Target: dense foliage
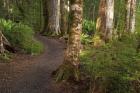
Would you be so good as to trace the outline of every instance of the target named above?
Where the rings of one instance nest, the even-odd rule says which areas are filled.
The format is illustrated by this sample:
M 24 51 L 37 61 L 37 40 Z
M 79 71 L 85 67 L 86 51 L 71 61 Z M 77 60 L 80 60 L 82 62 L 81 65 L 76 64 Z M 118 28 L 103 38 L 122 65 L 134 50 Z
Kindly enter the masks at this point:
M 8 20 L 0 19 L 0 26 L 3 32 L 3 33 L 11 44 L 12 46 L 17 48 L 23 51 L 24 52 L 32 54 L 36 54 L 41 53 L 43 48 L 42 44 L 35 40 L 34 37 L 34 33 L 32 29 L 33 28 L 31 28 L 27 25 L 22 24 L 24 23 L 17 23 L 13 22 L 10 20 Z
M 139 79 L 140 75 L 140 62 L 139 64 L 140 58 L 140 51 L 137 51 L 137 40 L 135 36 L 127 36 L 127 35 L 120 38 L 118 39 L 120 40 L 115 40 L 108 44 L 99 48 L 91 49 L 88 50 L 83 52 L 81 55 L 81 60 L 83 63 L 85 67 L 84 67 L 86 71 L 90 77 L 91 90 L 92 92 L 94 88 L 99 85 L 102 86 L 102 89 L 107 91 L 104 93 L 137 93 L 135 87 L 134 89 L 133 81 L 137 81 Z

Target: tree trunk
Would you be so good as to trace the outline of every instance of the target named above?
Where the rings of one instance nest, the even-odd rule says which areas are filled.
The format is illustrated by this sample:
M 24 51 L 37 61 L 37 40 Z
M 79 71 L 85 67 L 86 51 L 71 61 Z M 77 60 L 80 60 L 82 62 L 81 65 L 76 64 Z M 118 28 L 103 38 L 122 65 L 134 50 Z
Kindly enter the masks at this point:
M 55 0 L 56 7 L 54 11 L 56 13 L 54 18 L 56 18 L 55 21 L 55 33 L 53 34 L 59 35 L 60 33 L 60 0 Z M 54 4 L 54 6 L 55 6 L 55 5 Z
M 106 26 L 105 39 L 107 42 L 111 39 L 112 39 L 112 35 L 114 24 L 114 0 L 107 0 L 106 3 L 107 7 L 106 8 Z
M 67 32 L 68 28 L 68 13 L 66 7 L 67 5 L 67 1 L 69 0 L 61 0 L 60 6 L 61 14 L 61 28 L 60 26 L 61 34 L 62 36 L 66 35 L 68 31 Z
M 97 31 L 97 35 L 99 35 L 99 39 L 100 37 L 101 41 L 108 42 L 112 37 L 112 33 L 114 21 L 114 0 L 100 0 L 99 11 L 99 16 L 97 20 L 96 28 L 98 32 Z
M 132 32 L 132 34 L 135 30 L 135 21 L 136 13 L 135 15 L 136 9 L 136 0 L 127 0 L 126 5 L 126 31 L 128 32 Z
M 65 61 L 67 62 L 71 62 L 73 65 L 77 66 L 79 65 L 79 61 L 80 45 L 81 45 L 80 38 L 81 33 L 82 29 L 82 10 L 83 12 L 82 7 L 82 0 L 70 0 L 70 5 L 71 3 L 70 8 L 70 14 L 71 20 L 70 25 L 69 38 L 67 50 L 66 57 Z
M 58 77 L 57 82 L 60 78 L 60 80 L 64 79 L 68 79 L 72 77 L 77 80 L 79 79 L 78 74 L 78 70 L 80 61 L 79 60 L 80 48 L 81 44 L 80 37 L 82 31 L 82 27 L 83 11 L 83 0 L 70 0 L 70 17 L 71 21 L 70 19 L 69 35 L 68 45 L 65 53 L 64 62 L 62 66 L 60 68 L 58 72 Z
M 130 32 L 128 31 L 130 31 L 130 12 L 131 4 L 131 0 L 127 0 L 126 3 L 126 31 Z
M 132 0 L 131 3 L 131 13 L 130 26 L 130 30 L 133 34 L 135 31 L 135 24 L 136 12 L 136 0 Z
M 46 33 L 50 35 L 59 35 L 60 33 L 60 0 L 46 0 L 48 1 L 45 0 L 44 3 L 45 1 L 44 5 L 43 9 L 44 7 L 44 14 L 45 16 L 44 17 L 45 21 L 48 21 L 46 22 L 44 22 L 44 29 L 42 33 Z M 45 13 L 46 12 L 48 13 Z
M 48 29 L 49 17 L 48 19 L 49 15 L 49 13 L 48 9 L 49 11 L 48 6 L 48 1 L 46 0 L 42 0 L 43 4 L 42 2 L 43 10 L 43 28 L 41 32 L 39 33 L 43 34 L 47 33 Z
M 106 0 L 100 0 L 99 8 L 99 12 L 96 25 L 96 30 L 98 31 L 97 34 L 99 34 L 100 37 L 103 41 L 105 39 L 105 35 L 106 21 L 106 12 L 105 14 L 106 8 Z

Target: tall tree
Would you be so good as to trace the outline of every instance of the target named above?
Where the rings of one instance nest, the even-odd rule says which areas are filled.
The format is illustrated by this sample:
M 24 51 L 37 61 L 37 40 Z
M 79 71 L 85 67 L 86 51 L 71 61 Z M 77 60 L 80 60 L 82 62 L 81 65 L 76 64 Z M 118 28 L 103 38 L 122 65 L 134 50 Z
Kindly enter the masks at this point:
M 62 67 L 60 67 L 58 75 L 59 74 L 61 74 L 61 79 L 65 78 L 65 76 L 68 76 L 68 78 L 72 76 L 74 76 L 74 78 L 78 79 L 78 69 L 80 61 L 79 60 L 80 48 L 81 44 L 80 37 L 82 29 L 82 25 L 83 13 L 83 0 L 70 0 L 70 19 L 69 36 L 68 45 L 65 53 L 64 64 L 63 63 Z M 69 74 L 70 75 L 65 75 L 65 74 Z
M 136 0 L 127 0 L 126 3 L 126 31 L 129 32 L 134 32 L 135 30 L 135 21 L 136 13 L 135 15 L 136 9 Z

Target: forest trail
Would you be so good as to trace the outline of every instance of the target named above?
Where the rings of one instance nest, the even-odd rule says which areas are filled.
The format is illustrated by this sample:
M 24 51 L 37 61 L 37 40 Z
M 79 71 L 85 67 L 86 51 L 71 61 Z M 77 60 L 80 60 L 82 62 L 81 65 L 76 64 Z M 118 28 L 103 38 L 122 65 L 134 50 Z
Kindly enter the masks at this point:
M 58 40 L 53 39 L 49 39 L 45 37 L 41 36 L 38 36 L 38 39 L 43 42 L 44 46 L 45 46 L 44 53 L 39 56 L 31 57 L 33 56 L 21 55 L 20 54 L 10 63 L 0 63 L 0 93 L 67 93 L 65 89 L 65 92 L 64 89 L 60 88 L 58 84 L 55 83 L 51 76 L 51 73 L 58 68 L 61 63 L 62 65 L 63 57 L 64 47 L 65 47 L 63 43 Z

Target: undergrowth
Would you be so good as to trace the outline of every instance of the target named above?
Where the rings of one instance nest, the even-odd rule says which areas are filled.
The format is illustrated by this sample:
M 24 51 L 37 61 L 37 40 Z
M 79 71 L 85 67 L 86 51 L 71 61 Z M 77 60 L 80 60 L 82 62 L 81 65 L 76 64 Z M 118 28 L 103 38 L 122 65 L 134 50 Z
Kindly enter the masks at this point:
M 28 26 L 21 23 L 17 23 L 13 22 L 10 20 L 0 19 L 0 28 L 2 29 L 3 33 L 8 40 L 11 44 L 13 47 L 17 48 L 17 50 L 27 53 L 35 55 L 41 53 L 43 50 L 43 45 L 38 41 L 34 38 L 34 34 L 35 34 L 31 27 Z

